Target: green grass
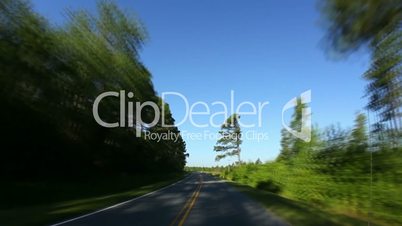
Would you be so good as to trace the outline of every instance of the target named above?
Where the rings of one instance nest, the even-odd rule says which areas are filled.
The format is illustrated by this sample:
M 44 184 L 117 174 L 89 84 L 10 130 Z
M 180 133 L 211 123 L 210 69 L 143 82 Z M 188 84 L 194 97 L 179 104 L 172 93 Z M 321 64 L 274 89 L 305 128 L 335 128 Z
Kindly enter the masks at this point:
M 259 190 L 250 186 L 232 182 L 228 182 L 240 191 L 264 205 L 271 212 L 280 217 L 292 225 L 314 226 L 319 225 L 366 225 L 368 224 L 367 220 L 361 219 L 357 217 L 349 216 L 335 212 L 331 210 L 315 206 L 299 201 L 292 200 L 270 192 Z M 379 225 L 372 222 L 371 225 Z
M 168 185 L 184 177 L 184 174 L 173 175 L 138 177 L 129 176 L 117 178 L 83 182 L 31 183 L 2 183 L 2 190 L 0 206 L 0 225 L 18 226 L 33 225 L 44 225 L 54 223 L 110 206 L 117 203 L 128 200 L 135 197 L 140 196 Z
M 297 163 L 271 162 L 263 164 L 243 164 L 222 169 L 219 176 L 230 181 L 255 188 L 280 195 L 297 206 L 303 205 L 304 210 L 312 210 L 313 215 L 301 212 L 293 217 L 288 216 L 292 219 L 304 215 L 314 218 L 318 225 L 324 219 L 328 219 L 326 224 L 349 225 L 367 225 L 367 221 L 380 225 L 402 225 L 401 204 L 402 191 L 400 176 L 401 171 L 394 168 L 382 168 L 374 172 L 372 184 L 368 173 L 364 170 L 360 171 L 353 167 L 334 167 L 323 171 L 325 165 L 307 161 L 307 163 Z M 278 208 L 279 214 L 286 216 L 295 212 L 293 208 L 286 208 L 282 211 L 283 206 L 279 205 L 271 208 L 274 213 Z M 388 155 L 386 159 L 391 158 L 400 160 L 399 156 L 392 158 Z M 383 163 L 378 163 L 380 167 L 385 167 Z M 260 195 L 259 199 L 264 200 L 264 196 Z M 273 196 L 266 195 L 273 199 Z M 300 223 L 295 219 L 295 223 Z

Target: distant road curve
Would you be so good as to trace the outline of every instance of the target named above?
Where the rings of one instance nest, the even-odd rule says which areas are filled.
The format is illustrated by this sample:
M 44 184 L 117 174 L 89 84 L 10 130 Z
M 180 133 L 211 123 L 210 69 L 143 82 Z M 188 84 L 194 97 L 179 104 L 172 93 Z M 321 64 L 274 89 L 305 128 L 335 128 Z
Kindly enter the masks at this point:
M 266 225 L 275 226 L 289 225 L 268 212 L 263 206 L 250 199 L 223 181 L 217 179 L 209 174 L 199 173 L 192 173 L 184 179 L 169 186 L 161 189 L 133 199 L 98 211 L 52 225 L 50 226 L 142 226 L 146 225 L 153 226 L 183 226 L 181 225 L 196 226 L 200 225 L 207 226 L 232 226 L 236 225 L 253 226 L 262 226 Z

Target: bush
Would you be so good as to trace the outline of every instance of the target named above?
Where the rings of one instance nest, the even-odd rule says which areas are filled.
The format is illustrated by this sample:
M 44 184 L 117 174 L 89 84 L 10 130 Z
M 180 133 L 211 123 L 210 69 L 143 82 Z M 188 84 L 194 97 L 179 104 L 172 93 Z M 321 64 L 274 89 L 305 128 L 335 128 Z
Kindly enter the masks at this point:
M 268 191 L 274 193 L 279 193 L 281 191 L 281 187 L 275 183 L 271 180 L 267 180 L 265 181 L 259 181 L 256 186 L 257 189 Z

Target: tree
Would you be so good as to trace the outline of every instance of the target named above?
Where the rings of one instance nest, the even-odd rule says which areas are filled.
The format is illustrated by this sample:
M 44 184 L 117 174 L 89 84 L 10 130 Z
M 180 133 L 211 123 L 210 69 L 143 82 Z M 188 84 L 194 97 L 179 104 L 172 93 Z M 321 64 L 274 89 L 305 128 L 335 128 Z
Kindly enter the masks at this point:
M 278 157 L 278 160 L 288 160 L 295 156 L 296 155 L 306 146 L 306 142 L 302 140 L 297 138 L 284 128 L 281 131 L 281 151 Z M 303 110 L 306 106 L 306 104 L 302 103 L 301 98 L 297 99 L 297 103 L 290 123 L 290 128 L 295 131 L 301 131 L 301 128 L 304 126 L 302 121 L 303 115 Z
M 94 173 L 139 173 L 153 171 L 165 172 L 182 170 L 186 160 L 185 141 L 180 137 L 176 140 L 166 140 L 159 142 L 135 136 L 133 128 L 123 128 L 107 129 L 98 125 L 93 118 L 91 109 L 95 98 L 102 92 L 124 90 L 134 92 L 134 97 L 128 101 L 141 103 L 151 101 L 163 106 L 154 89 L 150 73 L 142 63 L 138 54 L 146 38 L 145 30 L 139 21 L 121 10 L 115 4 L 105 1 L 99 1 L 97 14 L 84 11 L 69 11 L 67 21 L 59 26 L 50 26 L 46 20 L 32 10 L 30 4 L 24 0 L 2 0 L 0 4 L 0 88 L 0 101 L 5 111 L 0 111 L 0 116 L 4 121 L 1 132 L 3 140 L 0 162 L 0 174 L 12 177 L 19 176 L 29 178 L 36 176 L 69 175 L 75 177 L 81 175 L 90 175 Z M 119 98 L 106 98 L 98 108 L 103 120 L 112 122 L 119 119 Z M 145 123 L 153 120 L 154 112 L 145 108 L 141 115 Z M 154 131 L 180 134 L 176 126 L 166 129 L 157 125 Z M 173 125 L 175 120 L 166 106 L 167 122 Z
M 357 114 L 354 127 L 351 133 L 350 145 L 355 148 L 358 147 L 366 147 L 367 145 L 368 138 L 367 136 L 366 117 L 364 114 L 360 113 L 358 114 Z
M 373 56 L 372 63 L 370 69 L 364 74 L 364 78 L 369 81 L 366 91 L 369 101 L 367 108 L 377 114 L 379 119 L 376 126 L 379 132 L 386 130 L 390 131 L 395 136 L 402 128 L 401 115 L 400 110 L 402 106 L 402 88 L 401 84 L 402 78 L 402 73 L 401 69 L 402 63 L 402 31 L 398 30 L 391 33 L 383 37 L 381 41 L 375 46 Z
M 289 159 L 292 153 L 293 138 L 291 134 L 284 128 L 282 128 L 281 131 L 281 140 L 280 145 L 281 143 L 281 148 L 280 153 L 278 157 L 278 160 L 284 160 Z
M 364 45 L 375 46 L 379 38 L 397 29 L 402 19 L 402 2 L 399 0 L 389 0 L 385 1 L 375 0 L 355 0 L 351 1 L 347 0 L 325 0 L 321 6 L 321 11 L 327 22 L 327 34 L 328 42 L 333 49 L 341 53 L 348 53 L 354 51 Z
M 398 144 L 402 126 L 401 115 L 400 111 L 402 106 L 401 68 L 402 60 L 402 29 L 401 25 L 402 17 L 402 1 L 398 0 L 381 1 L 377 0 L 357 0 L 353 1 L 341 0 L 326 0 L 322 7 L 323 14 L 326 18 L 328 23 L 328 31 L 327 31 L 329 43 L 334 50 L 341 53 L 348 53 L 354 51 L 362 46 L 368 46 L 372 52 L 372 62 L 370 68 L 363 76 L 369 83 L 366 90 L 366 96 L 370 99 L 367 108 L 375 113 L 378 118 L 374 124 L 374 132 L 378 132 L 377 137 L 380 142 L 385 143 L 391 141 Z
M 242 163 L 241 162 L 240 154 L 241 150 L 240 146 L 242 142 L 241 137 L 241 131 L 239 121 L 240 116 L 237 114 L 233 114 L 223 123 L 219 132 L 220 136 L 221 136 L 214 147 L 214 151 L 218 153 L 215 160 L 218 161 L 223 158 L 231 156 L 238 156 L 238 163 Z

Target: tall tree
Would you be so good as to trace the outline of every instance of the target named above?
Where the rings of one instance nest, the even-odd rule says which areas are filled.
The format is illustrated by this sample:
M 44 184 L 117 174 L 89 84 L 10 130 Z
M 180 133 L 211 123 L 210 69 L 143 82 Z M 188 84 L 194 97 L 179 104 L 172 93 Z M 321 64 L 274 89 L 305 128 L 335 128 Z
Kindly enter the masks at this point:
M 298 153 L 306 146 L 306 142 L 302 140 L 297 138 L 284 128 L 281 131 L 281 151 L 278 157 L 278 160 L 288 160 L 290 159 Z M 301 98 L 297 99 L 297 103 L 293 114 L 291 120 L 290 124 L 290 128 L 295 131 L 301 131 L 302 127 L 304 126 L 302 121 L 303 117 L 303 110 L 306 106 L 306 104 L 302 103 Z
M 293 142 L 292 134 L 288 132 L 285 128 L 282 128 L 281 131 L 281 142 L 280 140 L 281 148 L 280 153 L 278 157 L 278 160 L 285 160 L 289 159 L 292 154 L 292 150 Z
M 372 63 L 370 69 L 364 74 L 364 78 L 369 81 L 366 91 L 366 94 L 369 98 L 369 102 L 367 108 L 378 114 L 380 120 L 376 123 L 383 124 L 376 127 L 379 128 L 385 128 L 393 132 L 401 131 L 402 127 L 400 110 L 402 106 L 402 30 L 397 30 L 383 37 L 381 41 L 375 46 L 373 54 Z
M 218 154 L 216 157 L 216 162 L 226 157 L 231 156 L 238 156 L 238 163 L 241 163 L 241 159 L 240 156 L 241 150 L 240 146 L 242 142 L 241 137 L 241 129 L 239 123 L 240 116 L 237 114 L 233 114 L 223 123 L 219 132 L 220 136 L 221 136 L 214 147 L 214 149 Z
M 123 128 L 107 129 L 96 124 L 91 111 L 94 100 L 101 92 L 122 90 L 134 91 L 134 97 L 125 99 L 131 102 L 140 102 L 151 101 L 162 106 L 152 84 L 151 75 L 141 62 L 138 54 L 146 37 L 146 33 L 138 20 L 125 13 L 112 3 L 102 0 L 98 5 L 98 12 L 94 14 L 83 11 L 68 12 L 67 22 L 57 27 L 49 26 L 44 18 L 33 12 L 29 3 L 24 0 L 1 0 L 0 6 L 0 102 L 6 111 L 0 111 L 0 116 L 4 121 L 1 132 L 3 140 L 0 162 L 0 174 L 14 177 L 19 175 L 32 178 L 36 175 L 48 176 L 52 174 L 83 175 L 87 172 L 130 173 L 147 172 L 151 170 L 166 171 L 182 170 L 185 164 L 185 144 L 182 138 L 160 142 L 135 137 L 132 128 Z M 99 106 L 99 113 L 104 121 L 114 122 L 119 120 L 119 98 L 105 98 Z M 144 109 L 143 116 L 145 124 L 153 118 L 154 112 Z M 168 121 L 173 124 L 174 120 L 167 107 Z M 177 127 L 171 127 L 169 131 L 179 135 Z
M 350 144 L 351 148 L 355 149 L 358 148 L 364 150 L 367 145 L 368 140 L 367 133 L 367 128 L 366 124 L 367 122 L 366 117 L 364 114 L 360 113 L 356 116 L 354 127 L 351 133 L 350 138 Z
M 322 7 L 323 15 L 327 18 L 328 26 L 328 39 L 332 48 L 341 53 L 348 53 L 354 51 L 362 46 L 368 46 L 372 52 L 372 63 L 370 69 L 364 74 L 364 78 L 369 82 L 366 91 L 369 101 L 367 108 L 378 115 L 378 119 L 374 124 L 374 132 L 380 132 L 379 137 L 383 137 L 384 134 L 393 140 L 397 140 L 400 135 L 402 124 L 400 111 L 402 104 L 401 70 L 402 60 L 402 1 L 398 0 L 381 1 L 377 0 L 357 0 L 353 1 L 341 0 L 326 0 Z

